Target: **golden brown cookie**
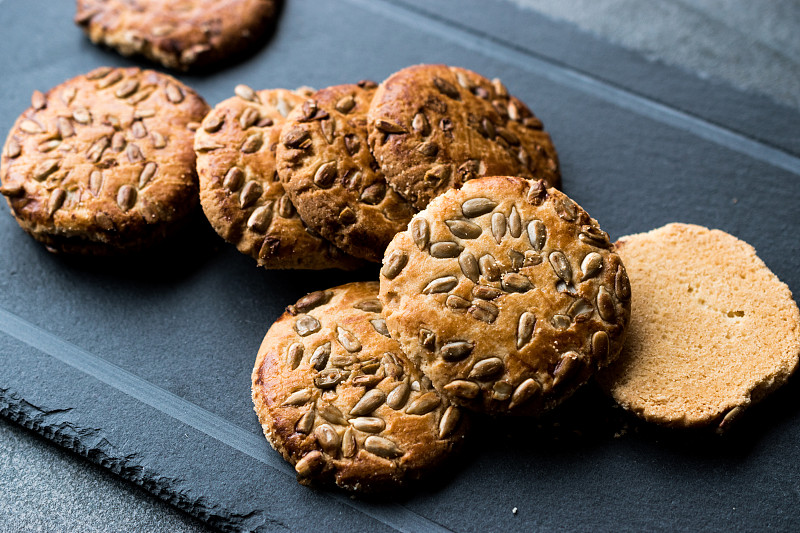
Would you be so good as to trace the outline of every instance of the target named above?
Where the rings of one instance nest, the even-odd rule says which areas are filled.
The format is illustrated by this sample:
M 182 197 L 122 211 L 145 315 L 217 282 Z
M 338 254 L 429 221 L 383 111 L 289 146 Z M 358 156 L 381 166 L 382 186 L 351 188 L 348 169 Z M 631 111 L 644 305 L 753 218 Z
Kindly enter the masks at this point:
M 197 182 L 193 144 L 194 131 L 209 109 L 198 94 L 172 77 L 148 70 L 103 67 L 65 82 L 46 93 L 34 92 L 31 106 L 17 120 L 8 136 L 2 156 L 2 189 L 15 217 L 23 229 L 54 251 L 100 253 L 138 249 L 170 233 L 197 205 Z
M 370 491 L 393 488 L 423 475 L 444 461 L 463 439 L 466 428 L 460 410 L 441 397 L 408 361 L 397 343 L 390 338 L 382 317 L 377 282 L 359 282 L 309 294 L 292 306 L 271 327 L 260 348 L 252 376 L 255 409 L 269 443 L 294 466 L 301 483 L 333 483 L 351 491 Z
M 389 184 L 417 209 L 423 209 L 431 199 L 451 188 L 459 188 L 468 180 L 479 176 L 512 175 L 545 180 L 550 187 L 561 187 L 557 154 L 549 136 L 542 128 L 542 124 L 521 101 L 510 95 L 500 80 L 491 81 L 466 69 L 441 65 L 416 65 L 397 71 L 380 85 L 369 110 L 368 121 L 370 146 Z
M 615 358 L 620 350 L 630 311 L 630 291 L 624 267 L 607 236 L 581 207 L 555 188 L 546 189 L 544 182 L 512 177 L 489 177 L 468 181 L 461 190 L 451 190 L 436 199 L 413 219 L 408 230 L 397 235 L 387 250 L 380 278 L 380 296 L 389 330 L 408 355 L 432 381 L 436 389 L 456 403 L 489 413 L 536 414 L 557 404 Z
M 300 218 L 277 176 L 275 152 L 281 129 L 290 110 L 305 100 L 310 91 L 291 91 L 280 89 L 256 91 L 244 85 L 238 85 L 235 96 L 220 103 L 205 118 L 195 137 L 195 147 L 200 185 L 200 198 L 204 213 L 217 233 L 244 253 L 253 257 L 265 268 L 292 268 L 313 269 L 336 268 L 350 269 L 362 265 L 362 261 L 346 255 L 329 242 L 310 232 Z
M 388 186 L 370 151 L 367 140 L 366 114 L 376 88 L 371 82 L 359 85 L 340 85 L 320 90 L 289 115 L 277 152 L 279 175 L 304 221 L 314 230 L 350 254 L 379 263 L 386 247 L 396 233 L 405 229 L 414 211 L 408 203 Z
M 633 293 L 631 321 L 626 342 L 618 361 L 599 375 L 599 381 L 620 405 L 649 421 L 675 427 L 715 426 L 722 431 L 748 407 L 787 381 L 797 366 L 800 352 L 800 313 L 788 287 L 778 279 L 758 257 L 751 246 L 727 233 L 698 226 L 674 223 L 649 232 L 623 237 L 617 243 L 618 252 L 627 266 Z
M 275 0 L 174 0 L 167 2 L 163 0 L 77 0 L 76 23 L 83 28 L 93 43 L 110 46 L 124 55 L 141 55 L 170 68 L 186 70 L 192 67 L 206 66 L 244 51 L 253 45 L 265 31 L 275 12 Z

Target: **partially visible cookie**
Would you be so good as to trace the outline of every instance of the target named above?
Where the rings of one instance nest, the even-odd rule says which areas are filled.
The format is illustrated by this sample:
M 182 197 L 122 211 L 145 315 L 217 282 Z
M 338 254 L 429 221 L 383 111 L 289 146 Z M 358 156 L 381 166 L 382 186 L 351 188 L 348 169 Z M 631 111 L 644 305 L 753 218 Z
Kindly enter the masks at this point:
M 46 93 L 34 92 L 31 106 L 17 120 L 7 138 L 2 157 L 1 189 L 22 228 L 55 252 L 102 253 L 139 249 L 169 234 L 197 205 L 197 181 L 193 146 L 194 131 L 209 109 L 198 94 L 172 77 L 148 70 L 103 67 L 65 82 Z
M 489 177 L 468 181 L 461 190 L 449 190 L 412 219 L 408 230 L 397 235 L 388 248 L 380 276 L 380 295 L 388 328 L 411 359 L 431 380 L 436 389 L 456 403 L 484 412 L 508 414 L 537 414 L 558 404 L 616 357 L 621 347 L 630 311 L 630 289 L 624 267 L 607 235 L 582 208 L 556 189 L 547 189 L 543 182 L 514 177 Z
M 406 201 L 388 186 L 370 151 L 367 139 L 366 114 L 375 90 L 373 83 L 342 85 L 326 88 L 317 92 L 289 115 L 277 152 L 279 175 L 304 221 L 314 230 L 350 254 L 379 263 L 386 247 L 396 233 L 404 229 L 415 211 Z
M 622 237 L 616 246 L 627 267 L 633 293 L 631 321 L 625 346 L 617 362 L 599 376 L 599 381 L 620 405 L 649 421 L 676 427 L 716 426 L 722 431 L 748 407 L 787 381 L 797 366 L 800 353 L 800 313 L 788 287 L 778 279 L 758 257 L 751 246 L 727 233 L 694 225 L 672 223 L 651 232 Z
M 345 254 L 326 240 L 308 231 L 277 177 L 275 152 L 281 130 L 286 117 L 295 106 L 301 104 L 310 92 L 279 89 L 255 91 L 244 85 L 238 85 L 235 96 L 220 103 L 205 118 L 195 137 L 195 147 L 200 185 L 200 198 L 204 213 L 218 234 L 242 252 L 255 258 L 262 267 L 277 269 L 300 268 L 305 269 L 354 268 L 363 263 Z
M 511 175 L 545 180 L 550 187 L 560 187 L 560 175 L 556 151 L 540 120 L 498 80 L 491 81 L 469 70 L 443 65 L 416 65 L 401 70 L 393 74 L 380 85 L 370 108 L 368 120 L 370 146 L 389 184 L 417 209 L 423 209 L 432 199 L 450 188 L 459 188 L 468 180 L 479 176 Z
M 142 55 L 167 67 L 181 70 L 208 65 L 246 50 L 258 40 L 266 29 L 275 12 L 275 0 L 173 0 L 169 2 L 162 0 L 77 0 L 76 23 L 83 28 L 93 42 L 114 48 L 124 55 Z
M 428 472 L 445 460 L 463 439 L 466 428 L 460 410 L 441 397 L 408 361 L 397 343 L 390 338 L 380 311 L 377 282 L 359 282 L 309 294 L 292 306 L 273 324 L 261 345 L 252 375 L 252 392 L 255 409 L 269 443 L 294 466 L 301 483 L 332 483 L 349 490 L 362 492 L 395 488 Z

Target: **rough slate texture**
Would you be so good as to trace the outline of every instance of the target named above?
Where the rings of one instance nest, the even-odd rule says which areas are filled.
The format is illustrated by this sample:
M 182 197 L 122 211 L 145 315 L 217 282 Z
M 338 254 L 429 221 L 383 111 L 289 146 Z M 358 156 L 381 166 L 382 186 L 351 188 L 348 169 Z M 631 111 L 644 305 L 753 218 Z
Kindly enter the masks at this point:
M 63 340 L 39 335 L 40 351 L 16 338 L 35 331 L 0 313 L 0 340 L 0 413 L 134 481 L 214 526 L 270 530 L 320 526 L 335 530 L 389 530 L 388 526 L 355 510 L 342 500 L 298 486 L 269 449 L 248 447 L 261 433 L 249 402 L 249 373 L 261 336 L 282 308 L 305 292 L 355 279 L 376 278 L 376 272 L 314 275 L 261 271 L 206 231 L 134 261 L 97 263 L 52 256 L 20 231 L 3 206 L 0 221 L 0 311 L 11 313 Z M 614 238 L 677 220 L 721 228 L 753 244 L 769 267 L 797 293 L 800 289 L 800 241 L 798 231 L 800 132 L 797 112 L 654 63 L 532 14 L 523 16 L 498 2 L 493 17 L 483 16 L 479 0 L 392 3 L 312 0 L 287 3 L 273 41 L 250 60 L 210 77 L 183 78 L 213 104 L 229 96 L 237 82 L 257 87 L 310 85 L 319 87 L 369 77 L 379 80 L 400 67 L 419 62 L 447 62 L 499 77 L 545 121 L 560 152 L 566 191 L 591 213 Z M 725 439 L 659 430 L 630 421 L 592 389 L 584 390 L 557 413 L 558 428 L 542 429 L 530 423 L 507 429 L 498 421 L 478 420 L 476 436 L 456 465 L 416 494 L 398 498 L 406 508 L 453 530 L 610 529 L 797 529 L 800 469 L 794 459 L 800 440 L 799 391 L 795 380 L 744 419 L 736 432 Z M 7 128 L 28 104 L 30 93 L 102 64 L 130 65 L 113 53 L 92 47 L 70 23 L 71 5 L 35 10 L 21 0 L 0 4 L 0 25 L 11 30 L 0 59 L 5 75 L 0 82 L 0 124 Z M 683 128 L 641 116 L 641 106 L 624 97 L 614 103 L 594 96 L 587 83 L 557 75 L 562 64 L 783 150 L 788 170 L 707 140 Z M 212 413 L 207 420 L 187 418 L 213 434 L 218 419 L 242 431 L 228 434 L 228 445 L 48 355 L 48 350 L 76 362 L 72 345 Z M 473 29 L 483 39 L 489 32 L 488 55 L 469 48 Z M 380 501 L 373 507 L 384 520 L 393 508 Z M 155 405 L 181 410 L 189 405 L 168 399 Z M 554 58 L 559 66 L 529 67 L 543 58 Z M 441 15 L 458 23 L 454 29 L 431 15 Z

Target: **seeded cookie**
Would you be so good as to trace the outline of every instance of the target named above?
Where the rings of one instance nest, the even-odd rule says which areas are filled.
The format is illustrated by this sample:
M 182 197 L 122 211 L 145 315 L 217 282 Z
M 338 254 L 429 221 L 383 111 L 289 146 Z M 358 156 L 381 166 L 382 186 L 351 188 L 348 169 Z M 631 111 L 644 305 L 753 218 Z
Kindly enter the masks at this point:
M 404 229 L 415 212 L 408 203 L 388 186 L 370 151 L 367 140 L 366 114 L 376 87 L 369 81 L 358 85 L 340 85 L 320 90 L 289 115 L 277 152 L 279 175 L 304 221 L 314 230 L 350 254 L 379 263 L 386 247 L 396 233 Z
M 633 292 L 632 315 L 627 341 L 618 361 L 601 374 L 599 380 L 617 402 L 646 420 L 676 427 L 715 426 L 722 431 L 748 407 L 784 383 L 797 367 L 800 350 L 800 313 L 788 287 L 778 279 L 758 257 L 750 245 L 724 232 L 687 224 L 670 224 L 651 232 L 623 237 L 617 242 L 617 248 L 627 267 Z
M 7 138 L 2 156 L 1 189 L 21 227 L 53 251 L 97 253 L 138 249 L 166 235 L 197 206 L 198 191 L 193 144 L 194 131 L 209 109 L 199 95 L 172 77 L 148 70 L 103 67 L 65 82 L 46 93 L 33 92 L 32 104 L 17 120 Z
M 142 55 L 167 67 L 181 70 L 209 65 L 248 49 L 264 33 L 275 12 L 275 0 L 174 0 L 167 2 L 160 0 L 78 0 L 75 21 L 87 34 L 92 42 L 114 48 L 124 55 Z
M 255 91 L 244 84 L 235 88 L 236 96 L 221 102 L 205 118 L 195 137 L 195 147 L 200 185 L 200 198 L 204 213 L 218 234 L 244 253 L 253 257 L 265 268 L 301 268 L 306 269 L 355 268 L 363 262 L 348 256 L 329 242 L 310 232 L 299 217 L 277 176 L 275 152 L 281 129 L 289 112 L 310 94 L 311 90 L 291 91 L 280 89 Z
M 265 434 L 271 445 L 294 465 L 301 483 L 334 483 L 348 490 L 369 491 L 394 488 L 409 480 L 416 479 L 442 462 L 463 439 L 466 428 L 459 409 L 441 397 L 408 361 L 397 342 L 390 338 L 382 317 L 377 282 L 359 282 L 309 294 L 292 306 L 271 327 L 260 348 L 252 376 L 253 402 Z
M 461 187 L 467 180 L 481 176 L 508 175 L 544 179 L 549 186 L 560 187 L 560 176 L 556 151 L 540 120 L 519 100 L 509 94 L 505 86 L 498 80 L 491 81 L 466 69 L 441 65 L 415 65 L 396 72 L 381 84 L 372 102 L 368 116 L 369 140 L 370 146 L 389 184 L 417 209 L 423 209 L 429 201 L 448 189 Z
M 408 230 L 397 235 L 388 248 L 380 276 L 380 297 L 389 331 L 440 392 L 456 403 L 491 413 L 536 414 L 560 402 L 618 355 L 629 316 L 630 289 L 623 264 L 606 235 L 586 212 L 565 195 L 541 182 L 513 177 L 490 177 L 468 181 L 461 190 L 449 190 L 411 220 Z

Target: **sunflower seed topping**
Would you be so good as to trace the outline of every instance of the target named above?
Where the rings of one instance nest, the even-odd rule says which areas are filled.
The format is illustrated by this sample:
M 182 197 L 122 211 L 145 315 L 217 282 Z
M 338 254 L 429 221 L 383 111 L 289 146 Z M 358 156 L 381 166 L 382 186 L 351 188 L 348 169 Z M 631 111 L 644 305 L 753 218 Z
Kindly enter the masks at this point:
M 429 252 L 432 257 L 437 258 L 453 258 L 459 256 L 463 249 L 458 243 L 450 241 L 433 242 L 430 246 Z
M 383 307 L 381 303 L 378 299 L 368 299 L 354 304 L 354 308 L 367 312 L 371 312 L 378 313 L 382 311 Z
M 41 133 L 45 130 L 36 122 L 30 119 L 24 119 L 20 124 L 19 129 L 26 133 L 31 134 L 36 134 Z
M 412 121 L 412 128 L 415 132 L 420 134 L 426 137 L 430 132 L 430 126 L 428 121 L 424 114 L 418 112 L 414 117 Z
M 314 378 L 314 383 L 316 387 L 323 390 L 327 390 L 335 388 L 340 382 L 347 378 L 348 374 L 338 368 L 328 368 L 320 371 Z
M 395 278 L 401 272 L 408 262 L 408 255 L 400 251 L 395 250 L 386 260 L 381 270 L 381 275 L 390 280 Z
M 581 264 L 581 273 L 582 271 L 581 281 L 584 281 L 593 277 L 602 269 L 603 261 L 601 255 L 596 252 L 591 252 L 585 256 Z
M 445 222 L 453 235 L 460 238 L 467 239 L 474 239 L 480 236 L 482 232 L 482 229 L 480 225 L 468 221 L 466 220 L 454 219 L 452 220 L 446 220 Z
M 240 194 L 240 205 L 243 209 L 255 203 L 259 199 L 263 192 L 262 186 L 257 181 L 248 181 L 245 185 Z
M 546 227 L 542 221 L 537 219 L 532 221 L 528 225 L 528 235 L 529 241 L 534 250 L 538 252 L 542 250 L 545 244 L 547 236 Z
M 439 424 L 439 439 L 444 439 L 453 433 L 459 424 L 461 415 L 460 410 L 454 406 L 449 406 L 443 414 Z
M 374 319 L 370 320 L 371 325 L 372 325 L 376 332 L 386 337 L 390 337 L 389 331 L 385 321 L 382 317 L 378 319 Z
M 517 349 L 520 349 L 531 341 L 536 323 L 536 318 L 533 313 L 526 311 L 520 315 L 517 328 L 516 341 L 516 345 Z
M 223 186 L 231 192 L 235 192 L 239 190 L 242 186 L 244 184 L 245 176 L 244 172 L 240 168 L 236 167 L 232 167 L 226 174 L 223 180 Z
M 294 429 L 299 433 L 309 435 L 313 429 L 316 413 L 313 405 L 298 421 Z
M 613 299 L 609 291 L 603 286 L 598 289 L 597 302 L 597 308 L 601 318 L 607 322 L 614 322 L 616 314 Z
M 406 413 L 412 415 L 424 415 L 432 411 L 441 404 L 441 397 L 435 392 L 427 392 L 416 399 L 410 404 L 406 410 Z
M 417 217 L 410 223 L 410 229 L 412 238 L 420 250 L 424 250 L 428 246 L 430 235 L 430 228 L 427 220 L 421 217 Z
M 548 258 L 550 263 L 557 276 L 567 284 L 571 284 L 572 270 L 568 259 L 564 253 L 560 251 L 553 251 Z
M 334 455 L 338 452 L 340 444 L 340 437 L 334 428 L 328 424 L 321 424 L 314 429 L 314 434 L 322 449 L 326 453 L 330 455 Z
M 18 157 L 21 153 L 21 147 L 18 142 L 15 138 L 11 137 L 8 142 L 6 149 L 6 156 L 12 159 Z
M 456 295 L 448 295 L 445 304 L 450 308 L 454 310 L 460 310 L 465 311 L 471 306 L 470 301 Z
M 557 386 L 573 376 L 579 369 L 581 361 L 579 354 L 573 351 L 571 351 L 563 354 L 553 373 L 554 378 L 553 382 L 553 386 Z
M 459 255 L 458 262 L 463 274 L 469 279 L 475 283 L 478 283 L 480 274 L 480 268 L 477 260 L 471 252 L 464 252 Z
M 453 395 L 465 399 L 472 399 L 476 398 L 480 391 L 479 385 L 471 381 L 456 379 L 444 386 L 444 390 Z
M 325 342 L 317 347 L 312 354 L 309 360 L 310 365 L 316 370 L 319 371 L 323 370 L 326 366 L 331 352 L 331 342 Z
M 291 370 L 295 370 L 299 365 L 301 361 L 304 351 L 304 347 L 302 343 L 296 342 L 287 348 L 286 359 L 286 363 Z
M 433 82 L 436 88 L 443 94 L 448 97 L 456 100 L 460 100 L 460 94 L 457 88 L 453 84 L 446 80 L 437 76 L 433 77 Z
M 538 394 L 541 390 L 541 386 L 537 381 L 532 378 L 528 378 L 519 385 L 514 391 L 511 397 L 511 400 L 509 404 L 509 408 L 513 408 L 523 404 Z
M 321 165 L 316 172 L 313 179 L 314 184 L 321 188 L 328 188 L 332 186 L 337 177 L 337 166 L 336 161 L 330 161 Z
M 48 216 L 52 216 L 63 204 L 65 200 L 67 195 L 65 190 L 59 187 L 54 189 L 50 194 L 48 202 Z
M 533 285 L 529 279 L 523 275 L 516 273 L 507 273 L 502 275 L 501 285 L 503 289 L 509 292 L 519 292 L 521 293 L 526 292 L 532 289 Z
M 377 456 L 389 459 L 393 459 L 402 456 L 404 452 L 392 441 L 386 438 L 375 436 L 370 436 L 365 439 L 364 446 L 365 450 Z
M 492 234 L 498 244 L 500 244 L 505 235 L 507 227 L 506 220 L 505 216 L 501 213 L 493 213 L 491 220 L 491 224 Z
M 148 184 L 156 174 L 158 168 L 157 164 L 151 161 L 151 162 L 146 163 L 139 175 L 138 186 L 140 189 Z
M 126 184 L 119 188 L 116 199 L 119 206 L 123 211 L 128 211 L 135 205 L 137 197 L 137 192 L 135 188 Z
M 342 438 L 341 448 L 342 456 L 348 458 L 352 457 L 356 454 L 357 448 L 354 430 L 349 426 L 345 431 L 345 432 Z
M 362 397 L 353 407 L 350 412 L 350 416 L 363 416 L 369 414 L 385 402 L 387 398 L 385 393 L 379 389 L 371 389 L 365 393 Z
M 282 405 L 287 406 L 298 406 L 306 404 L 311 399 L 312 395 L 310 389 L 301 389 L 301 390 L 294 392 L 287 397 L 284 401 Z
M 570 326 L 571 322 L 571 318 L 569 316 L 561 314 L 556 314 L 551 317 L 551 325 L 558 330 L 562 330 L 566 329 Z
M 480 269 L 481 275 L 490 281 L 496 281 L 500 279 L 501 274 L 501 270 L 492 254 L 485 254 L 478 261 Z
M 317 450 L 313 450 L 305 455 L 296 463 L 295 468 L 297 475 L 301 478 L 309 477 L 322 466 L 322 454 Z
M 407 131 L 404 127 L 389 121 L 382 119 L 378 119 L 375 123 L 375 127 L 381 131 L 385 133 L 395 134 L 402 133 L 406 133 Z
M 475 364 L 470 372 L 469 377 L 470 379 L 474 379 L 480 381 L 485 381 L 495 376 L 504 370 L 504 362 L 498 357 L 491 357 L 482 360 L 476 363 Z
M 302 337 L 304 337 L 320 330 L 321 326 L 320 322 L 312 316 L 308 315 L 304 315 L 296 320 L 294 330 Z
M 265 233 L 271 224 L 273 208 L 273 202 L 271 201 L 256 208 L 247 220 L 247 227 L 251 230 L 260 233 Z
M 184 100 L 184 94 L 182 89 L 176 85 L 171 83 L 168 83 L 165 88 L 166 97 L 171 103 L 178 104 Z
M 598 331 L 593 334 L 591 341 L 592 354 L 602 362 L 606 360 L 609 354 L 610 348 L 610 341 L 607 333 L 603 331 Z
M 362 347 L 362 345 L 356 336 L 350 331 L 346 329 L 341 327 L 337 327 L 337 339 L 339 342 L 347 351 L 352 353 L 360 351 Z
M 629 300 L 631 296 L 631 289 L 629 279 L 624 266 L 620 265 L 618 268 L 615 279 L 615 293 L 620 300 Z
M 453 276 L 446 276 L 437 278 L 428 283 L 422 291 L 422 294 L 432 294 L 448 292 L 457 286 L 458 280 Z
M 343 97 L 336 102 L 335 107 L 336 110 L 344 114 L 348 113 L 355 107 L 356 103 L 355 99 L 352 95 L 348 95 Z
M 462 205 L 462 213 L 469 218 L 474 218 L 492 211 L 497 205 L 497 203 L 487 198 L 474 198 L 465 201 Z
M 314 291 L 300 298 L 294 305 L 294 309 L 299 312 L 305 313 L 315 308 L 328 302 L 333 294 L 331 291 Z
M 332 404 L 328 404 L 318 409 L 318 413 L 322 418 L 329 422 L 333 424 L 340 425 L 347 425 L 348 423 L 346 418 L 339 408 Z

